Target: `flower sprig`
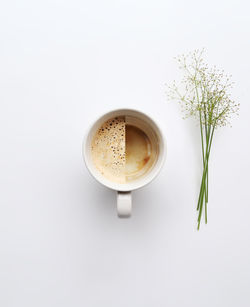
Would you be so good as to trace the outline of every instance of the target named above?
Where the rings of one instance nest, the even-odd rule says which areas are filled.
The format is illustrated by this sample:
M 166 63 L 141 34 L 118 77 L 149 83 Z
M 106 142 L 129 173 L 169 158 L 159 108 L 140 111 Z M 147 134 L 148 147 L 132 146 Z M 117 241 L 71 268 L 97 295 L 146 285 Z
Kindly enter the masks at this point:
M 183 77 L 178 87 L 175 81 L 168 88 L 167 94 L 169 99 L 178 101 L 184 114 L 184 118 L 190 117 L 194 117 L 199 120 L 201 138 L 203 170 L 197 207 L 198 213 L 198 230 L 200 227 L 201 217 L 205 206 L 205 223 L 207 223 L 208 184 L 208 165 L 211 147 L 215 129 L 222 126 L 230 125 L 230 120 L 233 114 L 238 114 L 239 108 L 239 104 L 232 99 L 229 93 L 234 84 L 231 80 L 231 75 L 224 74 L 224 70 L 219 70 L 216 66 L 210 67 L 205 62 L 203 58 L 204 49 L 200 50 L 196 50 L 186 55 L 183 54 L 175 58 L 178 64 L 179 69 L 183 71 Z

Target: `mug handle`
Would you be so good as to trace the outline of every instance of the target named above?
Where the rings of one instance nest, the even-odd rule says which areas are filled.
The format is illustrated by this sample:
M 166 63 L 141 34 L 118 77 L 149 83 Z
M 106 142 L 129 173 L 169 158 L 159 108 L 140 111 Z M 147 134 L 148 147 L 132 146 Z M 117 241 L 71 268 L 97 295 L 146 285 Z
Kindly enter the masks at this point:
M 132 206 L 132 195 L 131 191 L 125 192 L 117 191 L 117 211 L 118 217 L 123 218 L 127 218 L 131 216 Z

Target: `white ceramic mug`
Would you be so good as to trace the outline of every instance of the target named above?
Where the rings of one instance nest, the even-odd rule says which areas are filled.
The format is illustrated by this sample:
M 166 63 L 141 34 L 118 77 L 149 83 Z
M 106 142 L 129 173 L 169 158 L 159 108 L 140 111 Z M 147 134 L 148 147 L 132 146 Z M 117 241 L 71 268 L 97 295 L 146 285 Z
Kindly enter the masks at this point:
M 148 184 L 158 175 L 163 165 L 166 154 L 166 143 L 161 129 L 150 116 L 136 110 L 130 109 L 120 109 L 111 111 L 105 114 L 95 121 L 88 131 L 83 142 L 83 157 L 88 170 L 95 179 L 102 184 L 107 187 L 117 191 L 117 212 L 119 217 L 128 217 L 131 215 L 132 205 L 132 196 L 131 192 Z M 152 167 L 145 175 L 127 183 L 119 183 L 113 182 L 104 177 L 95 166 L 92 160 L 91 153 L 91 142 L 96 132 L 101 126 L 105 122 L 110 119 L 119 116 L 125 116 L 133 118 L 133 125 L 137 126 L 147 134 L 151 132 L 156 139 L 158 150 L 157 156 Z

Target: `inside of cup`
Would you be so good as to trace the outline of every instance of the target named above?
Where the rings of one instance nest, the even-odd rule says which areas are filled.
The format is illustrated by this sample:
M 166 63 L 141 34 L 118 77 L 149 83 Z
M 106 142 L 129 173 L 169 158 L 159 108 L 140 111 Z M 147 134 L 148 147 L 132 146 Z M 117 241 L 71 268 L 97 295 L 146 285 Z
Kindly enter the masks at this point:
M 138 180 L 148 174 L 154 166 L 158 158 L 159 152 L 159 142 L 158 137 L 151 125 L 146 122 L 141 118 L 134 116 L 129 116 L 125 116 L 126 129 L 125 127 L 126 135 L 125 139 L 126 149 L 126 157 L 125 172 L 126 182 L 132 182 Z
M 87 166 L 93 176 L 101 183 L 115 190 L 126 191 L 133 190 L 146 184 L 152 180 L 158 173 L 164 158 L 164 143 L 161 132 L 158 127 L 150 117 L 138 111 L 124 109 L 110 112 L 98 119 L 91 128 L 87 136 L 84 146 L 84 155 Z M 124 119 L 125 127 L 125 137 L 126 157 L 124 169 L 124 175 L 126 179 L 122 182 L 113 178 L 106 176 L 105 171 L 101 170 L 95 160 L 91 151 L 93 148 L 93 141 L 98 131 L 104 123 L 118 117 Z M 146 147 L 148 151 L 144 151 Z M 144 157 L 145 153 L 145 159 L 140 159 Z

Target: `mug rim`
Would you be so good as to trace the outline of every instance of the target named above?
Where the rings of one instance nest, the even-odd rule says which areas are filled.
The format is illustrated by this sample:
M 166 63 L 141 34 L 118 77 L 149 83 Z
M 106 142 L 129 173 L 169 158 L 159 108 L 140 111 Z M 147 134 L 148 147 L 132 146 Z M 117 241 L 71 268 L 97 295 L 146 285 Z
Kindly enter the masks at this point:
M 166 158 L 167 150 L 167 146 L 165 136 L 163 135 L 162 128 L 159 123 L 155 121 L 152 117 L 145 112 L 137 109 L 131 108 L 119 108 L 115 109 L 112 109 L 106 112 L 101 115 L 97 116 L 95 120 L 94 119 L 85 133 L 82 144 L 82 153 L 84 162 L 86 167 L 88 171 L 91 175 L 98 183 L 116 191 L 127 192 L 131 191 L 136 190 L 145 186 L 152 182 L 159 174 L 165 162 Z M 155 169 L 153 173 L 151 171 L 151 176 L 146 176 L 144 181 L 140 181 L 132 183 L 117 183 L 107 179 L 100 174 L 100 176 L 95 175 L 92 170 L 89 162 L 87 158 L 87 151 L 90 151 L 86 148 L 87 146 L 87 141 L 90 133 L 94 127 L 96 123 L 104 117 L 115 112 L 129 112 L 127 111 L 138 113 L 147 118 L 154 124 L 157 129 L 160 136 L 160 142 L 162 143 L 161 150 L 161 159 L 157 169 Z M 99 175 L 97 168 L 96 170 Z

